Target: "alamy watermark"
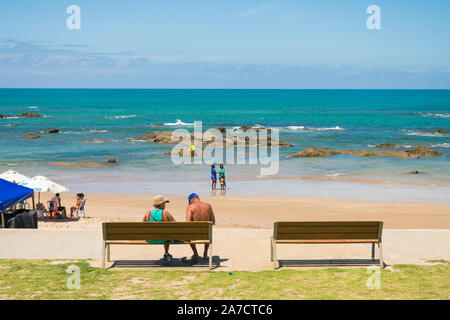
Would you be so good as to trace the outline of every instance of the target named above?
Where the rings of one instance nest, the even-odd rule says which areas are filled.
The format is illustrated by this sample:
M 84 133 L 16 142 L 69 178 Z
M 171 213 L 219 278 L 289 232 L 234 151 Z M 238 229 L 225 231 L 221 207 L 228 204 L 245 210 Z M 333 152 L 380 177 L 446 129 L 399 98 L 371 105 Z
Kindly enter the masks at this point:
M 70 264 L 66 270 L 66 273 L 70 274 L 66 282 L 66 285 L 68 289 L 73 290 L 77 289 L 77 290 L 81 288 L 81 271 L 79 266 L 75 265 L 71 265 Z
M 366 273 L 370 274 L 367 280 L 366 285 L 369 290 L 380 289 L 381 287 L 381 268 L 378 266 L 369 266 L 366 271 Z
M 366 24 L 368 29 L 371 30 L 380 30 L 381 28 L 381 11 L 379 6 L 375 5 L 371 5 L 367 8 L 366 13 L 371 15 L 367 18 Z
M 70 30 L 81 29 L 81 10 L 79 6 L 77 5 L 71 5 L 67 7 L 66 12 L 66 13 L 71 15 L 66 19 L 66 27 Z
M 194 131 L 190 132 L 186 129 L 177 129 L 172 132 L 171 139 L 178 142 L 173 148 L 171 152 L 171 158 L 173 163 L 177 165 L 186 164 L 209 164 L 209 165 L 221 163 L 228 164 L 245 164 L 260 165 L 260 175 L 274 175 L 278 173 L 279 167 L 279 130 L 270 128 L 244 128 L 224 129 L 220 131 L 219 129 L 209 129 L 203 132 L 201 121 L 194 121 Z

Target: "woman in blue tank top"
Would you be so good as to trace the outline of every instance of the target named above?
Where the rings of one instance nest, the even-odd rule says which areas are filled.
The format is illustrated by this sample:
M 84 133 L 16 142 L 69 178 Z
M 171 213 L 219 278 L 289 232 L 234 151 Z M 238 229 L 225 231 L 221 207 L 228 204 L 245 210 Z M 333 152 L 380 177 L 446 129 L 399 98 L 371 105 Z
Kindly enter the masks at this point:
M 166 204 L 170 201 L 165 199 L 162 195 L 158 195 L 154 197 L 153 202 L 154 209 L 146 213 L 143 219 L 144 222 L 150 222 L 175 221 L 173 217 L 169 212 L 164 210 Z M 169 253 L 169 241 L 163 240 L 147 240 L 147 242 L 154 244 L 164 244 L 164 249 L 165 251 L 163 260 L 167 261 L 171 261 L 173 257 Z

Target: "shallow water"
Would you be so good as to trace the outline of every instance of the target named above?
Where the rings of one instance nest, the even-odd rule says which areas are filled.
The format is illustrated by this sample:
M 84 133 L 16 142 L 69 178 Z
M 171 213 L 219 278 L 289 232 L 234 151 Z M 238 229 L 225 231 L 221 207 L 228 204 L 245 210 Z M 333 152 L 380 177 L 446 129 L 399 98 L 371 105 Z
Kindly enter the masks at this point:
M 280 140 L 290 142 L 295 146 L 280 150 L 280 169 L 277 178 L 328 176 L 342 176 L 445 185 L 450 185 L 450 135 L 429 133 L 437 129 L 450 129 L 450 90 L 120 90 L 0 89 L 0 113 L 13 117 L 0 120 L 0 171 L 13 168 L 29 175 L 44 174 L 73 183 L 82 182 L 81 176 L 131 177 L 161 181 L 209 182 L 209 168 L 205 165 L 176 166 L 160 152 L 170 150 L 171 146 L 135 141 L 138 136 L 150 131 L 183 128 L 192 130 L 193 121 L 203 121 L 204 129 L 221 126 L 232 127 L 244 125 L 280 128 Z M 441 150 L 443 157 L 420 159 L 400 159 L 381 157 L 365 158 L 341 155 L 327 158 L 301 159 L 286 159 L 285 156 L 308 147 L 371 149 L 375 144 L 389 142 L 401 145 L 423 145 Z M 117 157 L 119 165 L 108 168 L 69 168 L 22 164 L 52 161 L 103 162 L 110 156 Z M 229 177 L 237 181 L 252 181 L 260 174 L 258 166 L 227 165 Z M 42 135 L 41 139 L 24 139 L 22 135 L 58 127 L 63 133 Z M 21 112 L 40 112 L 46 118 L 15 118 Z M 108 143 L 82 143 L 92 139 L 109 139 Z M 160 127 L 151 127 L 150 124 L 166 124 Z M 254 183 L 253 189 L 257 189 L 260 183 Z M 411 175 L 417 169 L 421 174 Z

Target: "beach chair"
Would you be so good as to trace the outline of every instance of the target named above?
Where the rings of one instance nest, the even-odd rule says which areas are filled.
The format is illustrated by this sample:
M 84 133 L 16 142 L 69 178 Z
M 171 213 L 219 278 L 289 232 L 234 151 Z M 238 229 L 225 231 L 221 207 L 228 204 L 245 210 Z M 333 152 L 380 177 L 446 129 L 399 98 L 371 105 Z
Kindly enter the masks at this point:
M 75 211 L 75 215 L 78 217 L 79 216 L 83 218 L 87 217 L 85 215 L 85 209 L 86 199 L 83 199 L 81 203 L 80 204 L 79 209 L 78 207 Z

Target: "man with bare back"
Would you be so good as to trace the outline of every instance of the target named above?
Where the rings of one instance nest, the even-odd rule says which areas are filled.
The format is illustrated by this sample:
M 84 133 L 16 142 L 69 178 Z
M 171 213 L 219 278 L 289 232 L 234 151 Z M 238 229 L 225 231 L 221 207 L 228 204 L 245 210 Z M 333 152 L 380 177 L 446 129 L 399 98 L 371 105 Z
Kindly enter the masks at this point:
M 199 196 L 195 193 L 191 193 L 188 198 L 188 202 L 189 204 L 186 210 L 186 221 L 212 221 L 215 225 L 215 217 L 211 205 L 207 203 L 200 201 Z M 198 261 L 199 257 L 195 243 L 190 245 L 194 253 L 191 259 L 194 264 Z M 210 244 L 205 244 L 204 250 L 203 259 L 208 259 L 207 252 Z

